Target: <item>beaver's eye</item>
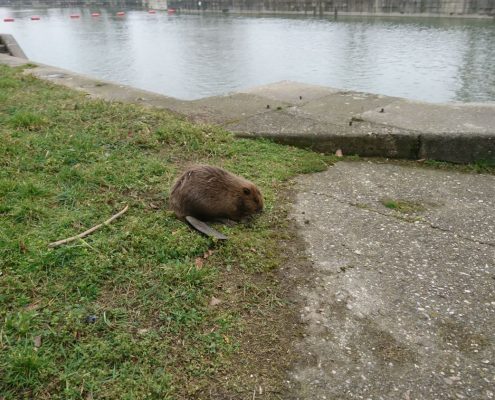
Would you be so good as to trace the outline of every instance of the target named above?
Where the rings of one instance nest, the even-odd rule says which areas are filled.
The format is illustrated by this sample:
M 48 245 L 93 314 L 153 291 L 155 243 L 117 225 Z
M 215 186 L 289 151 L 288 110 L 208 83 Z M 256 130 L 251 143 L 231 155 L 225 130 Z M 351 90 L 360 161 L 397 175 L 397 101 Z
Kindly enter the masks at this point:
M 245 187 L 243 189 L 244 194 L 248 195 L 252 192 L 251 191 L 249 188 Z

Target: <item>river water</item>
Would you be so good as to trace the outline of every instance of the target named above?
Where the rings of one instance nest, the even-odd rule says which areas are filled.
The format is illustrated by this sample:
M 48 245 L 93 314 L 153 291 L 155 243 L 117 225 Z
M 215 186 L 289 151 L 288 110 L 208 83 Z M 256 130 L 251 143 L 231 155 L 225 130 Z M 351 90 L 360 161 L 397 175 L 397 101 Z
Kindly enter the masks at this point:
M 116 17 L 116 10 L 79 8 L 47 9 L 16 9 L 2 7 L 0 11 L 0 33 L 12 33 L 30 59 L 57 66 L 103 79 L 110 80 L 183 99 L 193 99 L 226 93 L 258 85 L 284 80 L 289 80 L 434 102 L 462 101 L 466 102 L 495 101 L 495 20 L 359 17 L 334 19 L 235 16 L 225 15 L 168 15 L 163 10 L 150 15 L 146 10 L 128 9 L 124 17 Z M 4 22 L 4 17 L 15 17 L 15 22 Z M 100 17 L 91 17 L 91 11 L 100 11 Z M 40 15 L 40 21 L 31 21 L 31 15 Z M 81 14 L 80 19 L 71 19 L 70 14 Z

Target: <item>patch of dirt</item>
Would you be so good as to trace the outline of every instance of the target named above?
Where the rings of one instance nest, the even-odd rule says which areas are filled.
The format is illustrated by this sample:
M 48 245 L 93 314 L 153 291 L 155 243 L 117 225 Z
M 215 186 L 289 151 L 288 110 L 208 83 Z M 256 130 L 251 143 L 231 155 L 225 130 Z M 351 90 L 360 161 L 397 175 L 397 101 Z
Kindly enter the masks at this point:
M 239 338 L 239 348 L 237 352 L 211 383 L 211 387 L 195 398 L 220 400 L 235 399 L 289 399 L 288 389 L 294 390 L 294 383 L 288 383 L 288 373 L 299 357 L 295 350 L 295 343 L 301 340 L 305 329 L 300 318 L 300 311 L 303 301 L 297 289 L 312 279 L 312 265 L 305 255 L 305 242 L 296 235 L 296 223 L 288 220 L 288 209 L 292 194 L 287 190 L 282 195 L 284 205 L 274 212 L 274 218 L 288 221 L 273 232 L 278 237 L 281 266 L 276 270 L 253 275 L 243 273 L 237 270 L 222 273 L 221 284 L 229 293 L 222 292 L 222 306 L 238 310 L 244 328 Z M 251 300 L 246 298 L 242 288 L 247 286 L 256 287 L 259 303 L 254 305 Z M 233 285 L 234 281 L 243 285 Z
M 415 353 L 403 344 L 398 341 L 390 332 L 385 331 L 377 326 L 370 319 L 367 322 L 363 324 L 363 330 L 356 337 L 356 342 L 364 342 L 367 347 L 373 349 L 372 353 L 377 359 L 383 363 L 388 363 L 392 362 L 396 364 L 405 364 L 413 362 L 416 358 Z
M 487 337 L 479 333 L 469 331 L 469 327 L 452 320 L 443 320 L 437 325 L 440 338 L 449 345 L 453 345 L 463 353 L 474 353 L 489 345 L 490 341 Z

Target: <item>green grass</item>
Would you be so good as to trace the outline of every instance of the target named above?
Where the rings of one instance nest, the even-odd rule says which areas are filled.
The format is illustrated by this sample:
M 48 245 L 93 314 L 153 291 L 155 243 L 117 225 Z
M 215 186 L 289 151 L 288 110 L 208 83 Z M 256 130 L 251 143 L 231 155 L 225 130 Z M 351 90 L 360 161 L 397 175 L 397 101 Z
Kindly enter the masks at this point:
M 480 160 L 476 162 L 468 164 L 463 165 L 437 161 L 431 160 L 426 160 L 424 163 L 425 166 L 437 169 L 448 170 L 456 170 L 461 172 L 474 173 L 478 173 L 495 174 L 495 161 L 491 160 Z
M 208 398 L 213 387 L 219 393 L 253 391 L 248 375 L 269 365 L 264 357 L 270 351 L 276 366 L 262 373 L 272 377 L 274 389 L 281 382 L 283 371 L 277 371 L 288 349 L 274 346 L 287 331 L 281 316 L 291 307 L 281 300 L 275 271 L 282 261 L 278 241 L 287 234 L 283 195 L 287 180 L 297 174 L 323 170 L 332 160 L 322 155 L 265 141 L 235 140 L 231 134 L 211 126 L 194 125 L 162 111 L 86 99 L 84 95 L 24 75 L 21 69 L 0 67 L 0 399 L 155 399 Z M 166 210 L 169 189 L 180 170 L 191 161 L 220 165 L 257 183 L 265 196 L 266 212 L 251 224 L 221 229 L 232 238 L 226 243 L 218 243 L 193 232 Z M 79 233 L 99 223 L 129 204 L 129 211 L 113 223 L 82 240 L 50 250 L 47 243 Z M 208 306 L 212 295 L 223 300 L 219 306 Z M 206 260 L 200 269 L 194 262 L 199 256 Z M 41 347 L 35 348 L 34 339 L 41 336 Z
M 46 119 L 42 116 L 32 112 L 22 111 L 13 113 L 9 120 L 7 121 L 12 127 L 16 129 L 37 130 L 41 128 L 42 126 L 46 124 Z
M 386 207 L 393 210 L 406 214 L 420 212 L 426 209 L 423 205 L 417 202 L 402 200 L 384 199 L 380 202 Z

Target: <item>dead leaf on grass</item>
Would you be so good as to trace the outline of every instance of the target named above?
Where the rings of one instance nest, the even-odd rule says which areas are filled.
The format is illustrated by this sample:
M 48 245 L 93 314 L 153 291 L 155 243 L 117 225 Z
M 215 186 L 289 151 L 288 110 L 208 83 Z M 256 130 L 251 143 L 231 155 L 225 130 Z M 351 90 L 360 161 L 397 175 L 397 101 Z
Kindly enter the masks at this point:
M 42 339 L 41 336 L 36 336 L 33 341 L 34 343 L 35 348 L 40 348 L 42 343 Z
M 26 306 L 25 308 L 27 311 L 31 311 L 35 310 L 39 308 L 39 302 L 34 302 L 36 303 L 32 303 Z
M 203 255 L 203 259 L 206 259 L 214 253 L 214 251 L 213 250 L 210 250 L 206 251 Z
M 198 256 L 195 260 L 195 265 L 197 269 L 201 269 L 203 267 L 204 263 L 204 262 L 203 258 L 199 257 Z
M 211 305 L 209 306 L 214 306 L 218 305 L 223 302 L 219 299 L 214 297 L 212 297 L 209 304 Z

